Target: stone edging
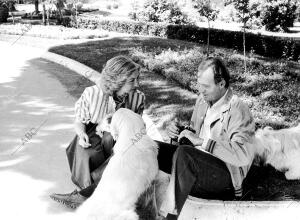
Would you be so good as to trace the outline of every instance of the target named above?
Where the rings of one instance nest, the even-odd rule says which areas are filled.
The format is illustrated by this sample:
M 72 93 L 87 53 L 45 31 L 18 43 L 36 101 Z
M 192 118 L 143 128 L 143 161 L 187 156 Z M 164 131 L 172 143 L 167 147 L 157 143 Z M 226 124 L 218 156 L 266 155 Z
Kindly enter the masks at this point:
M 51 52 L 46 52 L 40 56 L 43 58 L 56 63 L 62 65 L 67 68 L 85 77 L 93 82 L 95 82 L 98 77 L 100 73 L 97 71 L 79 62 L 61 55 L 56 54 Z
M 228 201 L 216 200 L 212 200 L 202 199 L 190 196 L 188 198 L 191 203 L 195 203 L 202 206 L 202 205 L 213 206 L 218 205 L 222 206 L 247 207 L 286 207 L 295 207 L 295 206 L 299 207 L 299 211 L 300 209 L 300 201 Z

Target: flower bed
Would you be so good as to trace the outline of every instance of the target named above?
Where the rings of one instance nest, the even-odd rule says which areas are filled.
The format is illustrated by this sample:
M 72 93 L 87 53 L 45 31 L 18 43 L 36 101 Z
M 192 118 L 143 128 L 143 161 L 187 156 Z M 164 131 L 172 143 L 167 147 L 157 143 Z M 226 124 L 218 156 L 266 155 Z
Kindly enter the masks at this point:
M 8 24 L 1 24 L 0 27 L 0 33 L 2 34 L 21 35 L 25 35 L 29 36 L 46 38 L 63 39 L 86 39 L 101 38 L 109 36 L 107 31 L 99 30 L 80 29 L 72 28 L 68 28 L 61 26 L 45 26 L 41 25 L 19 24 L 14 24 L 16 25 Z

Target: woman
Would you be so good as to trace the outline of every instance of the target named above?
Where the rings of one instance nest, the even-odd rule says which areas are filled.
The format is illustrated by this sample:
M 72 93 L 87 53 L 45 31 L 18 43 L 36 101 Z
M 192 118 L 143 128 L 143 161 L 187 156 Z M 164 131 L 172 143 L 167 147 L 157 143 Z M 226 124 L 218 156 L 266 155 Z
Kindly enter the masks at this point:
M 120 108 L 127 108 L 139 114 L 143 114 L 145 99 L 145 95 L 136 89 L 139 85 L 139 75 L 140 67 L 126 56 L 117 56 L 108 60 L 99 77 L 96 81 L 96 85 L 86 88 L 75 105 L 75 128 L 76 136 L 66 150 L 69 163 L 72 175 L 72 181 L 81 189 L 83 189 L 83 193 L 75 191 L 69 194 L 54 194 L 49 196 L 56 201 L 61 202 L 73 208 L 77 206 L 76 200 L 91 196 L 83 194 L 92 194 L 95 185 L 100 179 L 104 169 L 112 153 L 114 142 L 112 137 L 109 132 L 104 132 L 101 138 L 96 132 L 97 125 L 108 115 L 113 113 Z

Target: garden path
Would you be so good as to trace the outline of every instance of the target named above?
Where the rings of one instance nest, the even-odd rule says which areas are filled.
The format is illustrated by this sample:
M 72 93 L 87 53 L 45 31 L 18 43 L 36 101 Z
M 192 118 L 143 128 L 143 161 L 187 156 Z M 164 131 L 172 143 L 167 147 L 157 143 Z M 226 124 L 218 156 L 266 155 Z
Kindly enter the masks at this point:
M 45 51 L 17 45 L 12 46 L 6 43 L 0 42 L 0 51 L 6 51 L 0 54 L 1 65 L 0 86 L 1 101 L 0 110 L 1 125 L 0 134 L 0 178 L 1 182 L 0 193 L 1 197 L 0 204 L 1 210 L 0 219 L 50 219 L 69 210 L 50 200 L 49 194 L 55 192 L 68 192 L 75 189 L 70 179 L 70 174 L 65 154 L 65 149 L 74 135 L 73 126 L 73 111 L 74 99 L 65 90 L 58 80 L 52 77 L 49 72 L 53 71 L 60 72 L 69 70 L 61 66 L 38 57 Z
M 54 192 L 69 192 L 75 188 L 70 179 L 70 173 L 65 154 L 65 149 L 74 135 L 73 127 L 74 113 L 73 113 L 75 98 L 68 93 L 66 88 L 53 75 L 63 73 L 77 74 L 62 66 L 44 59 L 40 58 L 47 50 L 0 42 L 0 51 L 6 51 L 0 57 L 3 72 L 0 77 L 0 92 L 1 96 L 0 107 L 0 116 L 2 120 L 0 132 L 1 137 L 0 142 L 0 174 L 1 184 L 0 193 L 1 197 L 0 206 L 4 208 L 0 215 L 0 219 L 50 219 L 59 217 L 70 211 L 63 206 L 51 200 L 48 195 Z M 162 141 L 161 136 L 148 115 L 144 114 L 143 117 L 146 123 L 148 135 L 155 139 Z

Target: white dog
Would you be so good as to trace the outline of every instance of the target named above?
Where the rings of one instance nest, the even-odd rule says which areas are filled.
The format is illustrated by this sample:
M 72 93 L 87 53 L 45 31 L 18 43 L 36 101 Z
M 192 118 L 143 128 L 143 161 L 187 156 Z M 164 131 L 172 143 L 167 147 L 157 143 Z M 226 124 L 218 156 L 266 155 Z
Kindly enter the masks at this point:
M 256 132 L 254 145 L 256 150 L 256 154 L 267 164 L 271 165 L 276 169 L 285 172 L 286 178 L 290 180 L 295 179 L 300 179 L 300 124 L 296 127 L 285 129 L 273 130 L 269 127 L 263 128 L 265 129 L 260 129 Z
M 76 214 L 80 219 L 103 220 L 138 220 L 139 218 L 135 210 L 136 203 L 141 194 L 148 189 L 158 173 L 158 163 L 157 159 L 158 147 L 156 143 L 146 134 L 146 128 L 141 116 L 127 109 L 121 108 L 113 115 L 110 128 L 112 135 L 116 141 L 113 151 L 114 155 L 110 160 L 96 189 L 92 196 L 79 208 Z

